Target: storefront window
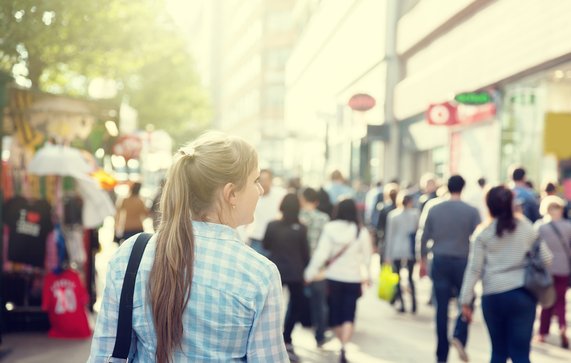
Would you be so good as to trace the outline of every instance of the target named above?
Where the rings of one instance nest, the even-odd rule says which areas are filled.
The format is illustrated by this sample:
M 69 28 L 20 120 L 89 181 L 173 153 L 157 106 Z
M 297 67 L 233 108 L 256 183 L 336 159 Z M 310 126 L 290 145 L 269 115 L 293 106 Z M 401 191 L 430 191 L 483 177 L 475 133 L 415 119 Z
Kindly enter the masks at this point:
M 542 104 L 544 91 L 543 86 L 539 85 L 518 85 L 508 88 L 503 99 L 503 105 L 501 139 L 501 153 L 500 176 L 501 180 L 510 180 L 509 168 L 516 164 L 524 166 L 527 171 L 528 179 L 537 184 L 541 181 L 541 162 L 543 154 L 543 109 Z

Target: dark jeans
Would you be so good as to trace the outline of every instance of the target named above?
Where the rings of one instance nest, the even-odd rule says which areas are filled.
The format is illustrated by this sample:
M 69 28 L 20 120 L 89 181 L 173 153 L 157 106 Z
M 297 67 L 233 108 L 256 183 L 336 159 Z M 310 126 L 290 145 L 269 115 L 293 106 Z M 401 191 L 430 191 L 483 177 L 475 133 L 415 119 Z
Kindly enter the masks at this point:
M 300 319 L 303 307 L 304 301 L 303 282 L 284 282 L 283 285 L 287 285 L 290 295 L 289 301 L 285 318 L 284 329 L 283 335 L 285 343 L 291 344 L 292 340 L 291 335 L 295 325 Z
M 566 328 L 566 301 L 565 297 L 568 286 L 569 276 L 559 276 L 553 275 L 554 285 L 556 292 L 556 300 L 553 306 L 549 308 L 544 308 L 541 310 L 539 334 L 544 335 L 548 335 L 552 316 L 557 315 L 559 323 L 559 328 L 562 329 Z
M 433 289 L 435 297 L 436 309 L 436 327 L 438 343 L 436 355 L 439 362 L 446 362 L 449 350 L 448 327 L 448 319 L 449 301 L 454 295 L 458 295 L 461 289 L 464 273 L 467 263 L 467 258 L 434 255 L 432 265 L 432 273 Z M 456 322 L 453 337 L 459 339 L 462 344 L 466 347 L 468 336 L 468 324 L 463 319 L 460 310 Z
M 411 260 L 407 260 L 406 267 L 408 271 L 408 281 L 411 292 L 412 298 L 412 311 L 416 313 L 416 301 L 415 286 L 413 278 L 413 273 L 415 261 Z M 400 282 L 400 273 L 402 266 L 402 260 L 398 260 L 393 262 L 393 268 L 394 272 L 399 274 L 399 281 L 396 288 L 395 301 L 400 301 L 403 311 L 404 309 L 404 301 L 402 296 L 402 292 Z
M 327 283 L 326 279 L 321 281 L 316 281 L 311 283 L 308 287 L 310 294 L 310 303 L 312 324 L 315 330 L 315 338 L 318 343 L 324 341 L 325 337 L 325 332 L 327 328 L 327 316 L 328 312 L 327 299 Z
M 492 345 L 492 350 L 491 363 L 505 363 L 509 357 L 513 363 L 529 363 L 530 345 L 535 317 L 536 307 L 536 301 L 526 290 L 521 288 L 497 294 L 485 295 L 482 298 L 482 308 L 485 321 L 489 332 Z

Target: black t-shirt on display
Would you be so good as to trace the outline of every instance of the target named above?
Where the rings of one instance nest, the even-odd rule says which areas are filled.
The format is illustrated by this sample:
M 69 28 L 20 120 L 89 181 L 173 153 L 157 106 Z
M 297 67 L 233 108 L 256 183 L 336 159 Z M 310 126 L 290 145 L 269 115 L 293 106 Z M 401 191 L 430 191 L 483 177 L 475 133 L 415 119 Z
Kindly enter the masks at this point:
M 8 200 L 5 204 L 4 222 L 9 228 L 8 260 L 15 262 L 27 264 L 37 267 L 45 267 L 46 245 L 46 239 L 48 234 L 53 228 L 51 216 L 51 208 L 49 204 L 46 200 L 28 200 L 19 196 Z

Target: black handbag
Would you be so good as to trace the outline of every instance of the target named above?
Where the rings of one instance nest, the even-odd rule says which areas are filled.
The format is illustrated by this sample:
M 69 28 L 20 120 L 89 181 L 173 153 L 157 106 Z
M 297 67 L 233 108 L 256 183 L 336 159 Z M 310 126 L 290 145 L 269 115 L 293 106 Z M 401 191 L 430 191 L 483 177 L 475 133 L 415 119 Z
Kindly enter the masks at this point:
M 137 238 L 130 255 L 123 282 L 120 298 L 118 320 L 116 338 L 112 355 L 107 358 L 106 363 L 127 363 L 130 349 L 132 333 L 132 324 L 133 298 L 137 272 L 145 249 L 152 234 L 148 233 L 141 233 Z
M 549 308 L 555 303 L 556 297 L 556 293 L 553 282 L 553 279 L 542 260 L 540 254 L 540 245 L 543 241 L 541 239 L 537 239 L 526 254 L 526 260 L 524 286 L 536 299 L 539 304 L 544 308 Z

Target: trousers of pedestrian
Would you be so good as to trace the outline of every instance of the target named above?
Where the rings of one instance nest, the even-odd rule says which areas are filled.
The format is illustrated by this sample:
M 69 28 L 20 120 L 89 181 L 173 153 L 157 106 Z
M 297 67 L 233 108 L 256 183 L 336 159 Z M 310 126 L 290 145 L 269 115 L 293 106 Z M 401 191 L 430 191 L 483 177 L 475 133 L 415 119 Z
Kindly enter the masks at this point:
M 304 301 L 304 289 L 303 282 L 283 282 L 288 288 L 290 297 L 285 318 L 284 326 L 284 330 L 283 334 L 285 343 L 291 344 L 292 340 L 291 335 L 296 323 L 300 320 L 302 312 Z
M 325 332 L 327 329 L 327 317 L 328 313 L 327 298 L 327 283 L 326 279 L 321 281 L 314 281 L 308 286 L 310 295 L 310 304 L 312 324 L 315 330 L 315 338 L 317 343 L 322 343 L 325 338 Z
M 492 348 L 491 363 L 505 363 L 509 357 L 513 363 L 529 363 L 530 346 L 536 311 L 536 301 L 529 292 L 522 288 L 518 288 L 510 291 L 494 294 L 484 295 L 482 298 L 482 308 L 485 321 L 489 332 Z
M 416 313 L 416 303 L 417 305 L 416 299 L 415 286 L 413 278 L 413 274 L 415 262 L 414 260 L 406 260 L 406 267 L 408 271 L 408 282 L 411 293 L 412 305 L 412 311 Z M 393 271 L 399 274 L 399 281 L 396 287 L 395 301 L 400 301 L 403 311 L 404 309 L 404 301 L 401 287 L 400 278 L 400 274 L 402 266 L 402 260 L 393 261 Z
M 467 264 L 467 258 L 450 256 L 435 255 L 433 258 L 431 275 L 433 282 L 433 288 L 436 306 L 436 318 L 437 348 L 436 353 L 438 362 L 446 362 L 448 357 L 449 349 L 448 323 L 450 299 L 454 296 L 458 296 L 461 290 L 464 274 Z M 453 337 L 458 339 L 465 347 L 468 339 L 468 325 L 461 315 L 461 310 L 459 304 L 457 317 L 453 334 Z
M 552 317 L 554 314 L 558 319 L 560 329 L 566 328 L 566 293 L 568 286 L 569 276 L 567 275 L 563 276 L 553 275 L 554 285 L 556 292 L 556 300 L 553 306 L 549 308 L 542 308 L 540 318 L 540 322 L 539 335 L 548 335 Z

